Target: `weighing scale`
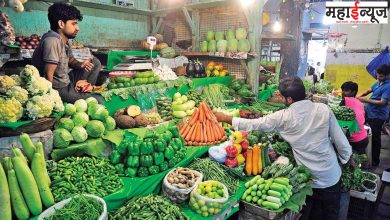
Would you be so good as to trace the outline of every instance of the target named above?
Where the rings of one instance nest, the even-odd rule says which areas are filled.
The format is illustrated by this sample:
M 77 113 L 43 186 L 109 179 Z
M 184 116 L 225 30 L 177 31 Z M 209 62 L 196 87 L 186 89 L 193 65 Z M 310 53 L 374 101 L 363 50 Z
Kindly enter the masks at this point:
M 113 67 L 114 70 L 127 71 L 147 70 L 151 70 L 153 67 L 152 65 L 153 61 L 152 52 L 153 54 L 153 49 L 157 42 L 156 38 L 152 36 L 148 36 L 147 39 L 147 43 L 149 44 L 150 54 L 150 59 L 146 56 L 124 56 L 124 60 L 125 62 L 120 63 Z

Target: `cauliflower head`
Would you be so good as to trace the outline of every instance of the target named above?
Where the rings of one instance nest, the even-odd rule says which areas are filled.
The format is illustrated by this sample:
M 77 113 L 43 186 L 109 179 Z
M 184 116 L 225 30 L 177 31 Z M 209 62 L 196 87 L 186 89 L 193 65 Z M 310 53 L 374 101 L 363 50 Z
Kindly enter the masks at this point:
M 24 89 L 19 86 L 15 86 L 8 90 L 7 93 L 6 93 L 8 97 L 13 98 L 14 98 L 19 101 L 22 105 L 26 103 L 28 100 L 28 94 L 27 90 Z
M 40 96 L 35 96 L 33 97 L 27 102 L 26 109 L 28 117 L 35 120 L 35 119 L 40 118 L 47 117 L 51 115 L 54 107 L 54 103 L 52 101 L 50 96 L 48 95 L 44 95 Z
M 21 103 L 14 98 L 5 99 L 0 97 L 0 123 L 17 122 L 23 115 L 23 109 Z
M 31 65 L 26 65 L 24 69 L 20 72 L 20 76 L 21 78 L 26 84 L 32 81 L 34 81 L 32 80 L 40 77 L 40 75 L 38 70 L 35 66 Z
M 22 86 L 23 83 L 21 77 L 18 75 L 14 75 L 16 74 L 10 76 L 10 77 L 15 80 L 17 86 Z
M 7 91 L 11 88 L 17 85 L 16 81 L 11 77 L 6 75 L 2 75 L 1 77 L 0 75 L 0 93 L 6 94 Z
M 50 96 L 51 100 L 54 104 L 53 111 L 58 112 L 63 112 L 64 110 L 64 105 L 60 96 L 57 90 L 53 89 L 50 90 L 48 95 Z
M 27 90 L 32 96 L 39 95 L 47 94 L 52 87 L 52 86 L 51 82 L 47 80 L 43 77 L 39 77 L 34 79 L 29 83 L 27 84 L 26 88 Z

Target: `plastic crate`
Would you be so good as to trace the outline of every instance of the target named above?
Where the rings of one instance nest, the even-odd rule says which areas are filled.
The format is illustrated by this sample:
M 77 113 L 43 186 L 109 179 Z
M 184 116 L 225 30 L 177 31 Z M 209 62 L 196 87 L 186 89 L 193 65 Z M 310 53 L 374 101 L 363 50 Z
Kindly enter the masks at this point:
M 369 220 L 373 219 L 373 214 L 375 206 L 375 202 L 372 202 L 366 199 L 362 199 L 353 197 L 351 196 L 349 205 L 348 214 L 348 219 L 359 220 Z

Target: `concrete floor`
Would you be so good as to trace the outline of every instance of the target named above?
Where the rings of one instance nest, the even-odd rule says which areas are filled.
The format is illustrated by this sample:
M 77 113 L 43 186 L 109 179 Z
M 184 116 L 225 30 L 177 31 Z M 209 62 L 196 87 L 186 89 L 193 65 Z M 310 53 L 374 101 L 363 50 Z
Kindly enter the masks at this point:
M 376 173 L 380 175 L 382 174 L 384 170 L 390 168 L 390 136 L 386 135 L 382 135 L 382 145 L 381 154 L 380 156 L 381 160 L 379 166 L 374 169 L 371 169 L 371 171 Z M 376 215 L 371 219 L 380 220 L 390 220 L 390 187 L 386 187 L 381 200 L 378 207 L 378 211 Z

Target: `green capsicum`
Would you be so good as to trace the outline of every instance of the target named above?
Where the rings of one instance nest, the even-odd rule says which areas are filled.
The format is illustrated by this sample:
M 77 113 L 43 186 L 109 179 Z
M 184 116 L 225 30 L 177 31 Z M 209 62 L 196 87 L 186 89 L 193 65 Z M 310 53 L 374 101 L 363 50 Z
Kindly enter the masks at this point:
M 176 158 L 175 157 L 173 158 L 170 160 L 169 159 L 168 165 L 170 168 L 174 167 L 177 163 L 178 162 Z
M 140 146 L 140 151 L 142 155 L 147 155 L 152 154 L 154 150 L 154 146 L 153 146 L 152 142 L 148 141 L 146 142 L 142 142 Z
M 171 132 L 167 131 L 166 131 L 162 134 L 162 138 L 167 142 L 168 142 L 172 139 L 172 135 L 173 136 Z
M 144 167 L 140 167 L 137 172 L 137 175 L 140 177 L 145 177 L 149 176 L 149 173 L 148 168 Z
M 111 152 L 110 157 L 111 163 L 115 165 L 116 164 L 120 163 L 121 161 L 121 154 L 116 150 L 115 150 Z
M 163 161 L 163 163 L 159 165 L 160 169 L 161 172 L 167 170 L 169 168 L 168 163 L 167 161 Z
M 171 126 L 173 127 L 169 127 L 168 129 L 169 133 L 170 131 L 172 135 L 175 139 L 176 138 L 180 137 L 179 131 L 177 127 L 175 126 Z
M 125 171 L 125 175 L 129 177 L 135 177 L 137 173 L 137 168 L 127 168 Z
M 166 143 L 160 140 L 156 140 L 154 143 L 154 147 L 155 151 L 160 152 L 164 152 L 164 151 L 166 147 Z
M 140 165 L 144 167 L 149 167 L 153 165 L 153 157 L 150 155 L 142 155 L 140 158 Z
M 149 170 L 150 175 L 152 175 L 156 174 L 160 172 L 160 170 L 159 166 L 155 165 L 150 167 L 149 166 L 148 172 Z
M 140 143 L 134 142 L 133 142 L 128 145 L 128 149 L 129 155 L 134 156 L 138 156 L 140 153 Z
M 156 138 L 156 133 L 153 131 L 149 131 L 145 134 L 144 139 L 153 138 L 151 139 Z
M 123 141 L 122 141 L 117 148 L 117 150 L 120 154 L 125 155 L 126 155 L 127 151 L 127 142 Z
M 139 167 L 139 157 L 137 156 L 129 156 L 127 159 L 127 166 L 130 167 Z
M 175 151 L 180 150 L 182 147 L 183 146 L 181 140 L 178 138 L 173 138 L 170 143 L 170 144 L 173 148 Z
M 163 161 L 164 163 L 164 153 L 160 152 L 156 152 L 153 154 L 154 164 L 154 165 L 158 165 L 162 164 Z
M 175 153 L 174 149 L 170 146 L 166 147 L 166 148 L 164 152 L 164 155 L 167 160 L 168 160 L 172 159 Z
M 125 170 L 124 168 L 124 164 L 120 163 L 121 164 L 116 164 L 115 167 L 116 170 L 119 175 L 123 175 Z

